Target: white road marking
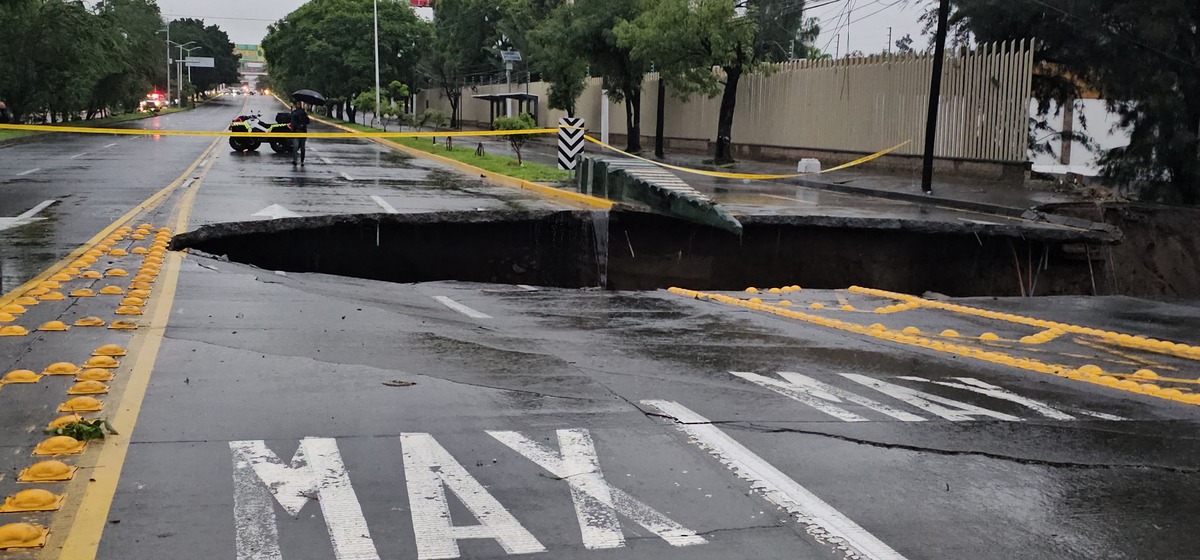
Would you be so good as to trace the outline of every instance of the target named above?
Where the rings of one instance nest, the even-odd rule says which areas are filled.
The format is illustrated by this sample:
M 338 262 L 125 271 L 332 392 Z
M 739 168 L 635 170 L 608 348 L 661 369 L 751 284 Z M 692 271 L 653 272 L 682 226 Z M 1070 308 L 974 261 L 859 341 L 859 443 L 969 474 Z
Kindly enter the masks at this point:
M 585 548 L 590 549 L 624 548 L 625 540 L 617 514 L 623 515 L 676 547 L 704 544 L 706 540 L 695 532 L 674 521 L 606 481 L 599 466 L 597 454 L 590 433 L 585 429 L 557 430 L 560 451 L 556 451 L 518 432 L 488 431 L 489 435 L 532 461 L 555 476 L 565 480 L 569 486 Z
M 508 554 L 527 554 L 547 551 L 545 547 L 443 447 L 428 433 L 402 433 L 401 438 L 404 467 L 418 556 L 418 560 L 451 559 L 460 557 L 458 539 L 495 539 Z M 481 524 L 475 525 L 453 525 L 446 494 L 448 488 Z
M 732 374 L 805 404 L 841 420 L 849 422 L 864 422 L 870 419 L 830 403 L 851 402 L 868 408 L 902 421 L 911 422 L 925 421 L 926 419 L 914 414 L 888 406 L 873 400 L 816 380 L 796 372 L 778 372 L 787 381 L 782 381 L 752 373 L 731 371 Z
M 841 376 L 876 390 L 947 420 L 956 421 L 963 421 L 972 420 L 974 416 L 984 416 L 1005 421 L 1022 421 L 1018 417 L 986 409 L 958 401 L 901 386 L 858 374 L 842 373 Z
M 973 378 L 965 377 L 959 377 L 955 378 L 958 382 L 933 381 L 925 378 L 914 376 L 902 376 L 898 379 L 903 379 L 928 383 L 974 392 L 994 398 L 1011 402 L 1028 408 L 1046 417 L 1057 420 L 1074 420 L 1073 416 L 1060 411 L 1042 402 L 1026 398 L 1004 389 Z
M 41 168 L 34 168 L 16 174 L 16 176 L 25 176 L 37 172 L 41 170 Z
M 675 402 L 643 399 L 642 403 L 676 419 L 678 428 L 688 434 L 692 440 L 711 453 L 740 477 L 751 482 L 753 488 L 761 491 L 768 500 L 795 516 L 816 540 L 834 545 L 846 557 L 858 557 L 867 560 L 905 560 L 903 556 L 798 483 L 739 443 L 698 414 Z
M 347 473 L 335 440 L 328 438 L 304 438 L 289 465 L 285 464 L 261 440 L 229 442 L 234 464 L 234 504 L 238 560 L 281 560 L 277 527 L 272 505 L 264 493 L 268 491 L 290 516 L 296 517 L 310 500 L 316 500 L 320 506 L 337 560 L 378 560 L 379 556 L 372 540 L 360 505 Z
M 521 290 L 530 291 L 539 291 L 539 289 L 533 286 L 521 284 L 518 284 L 517 287 L 523 289 Z
M 762 196 L 767 197 L 791 201 L 798 202 L 811 205 L 816 205 L 816 202 L 809 201 L 796 198 L 767 194 L 762 194 Z
M 88 154 L 86 153 L 88 152 L 83 152 L 85 153 L 81 153 L 71 156 L 70 159 L 76 159 L 81 157 Z
M 285 208 L 278 204 L 273 204 L 250 215 L 254 217 L 265 217 L 273 219 L 299 217 L 300 215 Z
M 347 173 L 345 172 L 341 172 L 340 174 L 345 180 L 350 181 L 354 181 L 354 178 Z
M 0 231 L 29 224 L 35 221 L 45 219 L 34 217 L 39 213 L 46 208 L 59 201 L 55 200 L 47 200 L 40 203 L 33 208 L 15 217 L 9 218 L 0 217 Z
M 320 158 L 322 162 L 328 165 L 332 165 L 332 161 L 327 158 L 323 156 L 320 157 Z
M 433 299 L 454 310 L 470 317 L 480 319 L 491 319 L 492 317 L 462 304 L 446 296 L 433 296 Z
M 380 197 L 376 195 L 371 195 L 370 198 L 383 208 L 385 212 L 391 214 L 395 214 L 399 212 L 391 205 Z
M 102 147 L 104 148 L 109 148 L 117 145 L 117 143 L 111 143 L 106 145 Z

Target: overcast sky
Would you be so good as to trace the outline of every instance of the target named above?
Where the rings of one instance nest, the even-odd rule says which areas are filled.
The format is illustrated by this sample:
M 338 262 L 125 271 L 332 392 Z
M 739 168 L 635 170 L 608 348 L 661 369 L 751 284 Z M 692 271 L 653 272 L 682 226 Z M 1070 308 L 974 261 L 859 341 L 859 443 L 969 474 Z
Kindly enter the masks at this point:
M 821 18 L 822 33 L 815 45 L 827 52 L 845 54 L 849 38 L 849 51 L 860 50 L 867 54 L 883 52 L 887 45 L 888 27 L 892 27 L 893 41 L 907 33 L 913 36 L 916 48 L 923 48 L 927 41 L 919 34 L 918 17 L 924 6 L 933 0 L 808 0 L 807 15 Z M 266 32 L 267 26 L 299 7 L 306 0 L 156 0 L 163 13 L 168 18 L 194 17 L 204 19 L 207 24 L 215 24 L 224 29 L 235 43 L 259 43 Z

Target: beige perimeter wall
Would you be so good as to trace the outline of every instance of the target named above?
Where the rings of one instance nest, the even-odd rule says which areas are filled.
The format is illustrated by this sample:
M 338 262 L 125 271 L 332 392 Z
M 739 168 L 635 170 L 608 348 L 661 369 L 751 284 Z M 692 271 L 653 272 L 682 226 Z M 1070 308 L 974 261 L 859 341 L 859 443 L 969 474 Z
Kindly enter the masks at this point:
M 817 61 L 799 61 L 781 64 L 773 72 L 743 76 L 739 88 L 733 135 L 734 144 L 755 146 L 871 153 L 906 141 L 910 142 L 896 154 L 922 154 L 932 57 L 924 53 Z M 935 155 L 941 158 L 1026 163 L 1028 116 L 1033 60 L 1031 45 L 1022 42 L 984 45 L 973 51 L 948 52 L 944 66 Z M 665 112 L 665 137 L 707 143 L 715 139 L 719 100 L 695 96 L 684 102 L 668 92 Z M 489 104 L 470 95 L 508 92 L 508 86 L 503 84 L 464 89 L 463 119 L 470 123 L 489 123 Z M 577 115 L 584 118 L 593 135 L 600 132 L 602 94 L 598 79 L 593 79 L 577 103 Z M 653 73 L 643 82 L 642 136 L 654 135 L 658 79 Z M 542 100 L 539 125 L 553 127 L 564 112 L 546 108 L 546 84 L 534 81 L 527 89 Z M 626 133 L 624 104 L 610 104 L 610 134 L 622 136 Z M 428 106 L 449 110 L 449 104 L 439 90 L 420 93 L 416 104 L 419 111 Z M 513 88 L 525 92 L 525 83 Z

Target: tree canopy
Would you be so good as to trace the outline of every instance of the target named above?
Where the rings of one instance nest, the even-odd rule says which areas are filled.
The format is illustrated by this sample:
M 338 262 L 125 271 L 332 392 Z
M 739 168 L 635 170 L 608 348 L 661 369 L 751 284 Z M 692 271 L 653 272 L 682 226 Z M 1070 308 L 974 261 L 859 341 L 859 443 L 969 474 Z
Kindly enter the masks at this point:
M 190 54 L 194 56 L 214 58 L 214 68 L 205 68 L 197 67 L 191 69 L 191 80 L 198 90 L 208 90 L 218 85 L 238 82 L 239 55 L 234 52 L 234 45 L 230 40 L 226 32 L 215 25 L 205 26 L 203 20 L 193 19 L 181 19 L 170 22 L 171 40 L 176 43 L 183 44 L 194 42 L 189 48 L 199 47 Z M 173 57 L 178 57 L 178 49 L 173 47 Z

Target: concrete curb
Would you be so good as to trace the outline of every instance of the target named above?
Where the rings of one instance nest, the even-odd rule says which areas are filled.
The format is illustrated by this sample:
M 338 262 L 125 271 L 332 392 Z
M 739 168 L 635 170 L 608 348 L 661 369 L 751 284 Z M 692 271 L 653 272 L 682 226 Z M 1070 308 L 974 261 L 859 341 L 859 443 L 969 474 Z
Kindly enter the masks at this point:
M 596 197 L 569 191 L 489 171 L 449 158 L 379 138 L 370 138 L 376 143 L 394 150 L 400 151 L 414 157 L 427 159 L 439 162 L 467 174 L 477 175 L 492 184 L 531 191 L 555 202 L 569 206 L 608 210 L 614 206 L 614 202 Z M 361 132 L 315 115 L 310 115 L 313 119 L 330 126 L 350 132 Z

